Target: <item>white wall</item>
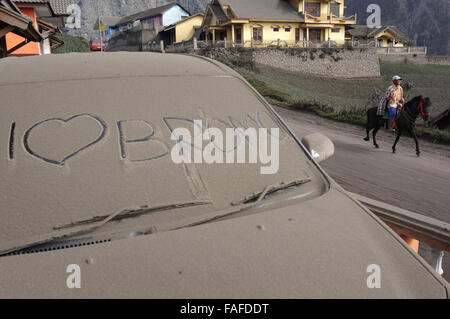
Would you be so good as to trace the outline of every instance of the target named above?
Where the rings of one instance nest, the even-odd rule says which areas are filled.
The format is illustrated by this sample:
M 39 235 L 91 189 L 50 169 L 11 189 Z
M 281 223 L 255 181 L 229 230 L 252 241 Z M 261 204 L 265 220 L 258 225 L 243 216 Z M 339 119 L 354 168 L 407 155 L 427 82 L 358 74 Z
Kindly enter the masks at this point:
M 182 16 L 189 16 L 189 13 L 184 10 L 180 7 L 179 6 L 175 6 L 170 9 L 166 11 L 163 15 L 162 19 L 162 23 L 164 26 L 168 26 L 181 20 L 182 20 Z

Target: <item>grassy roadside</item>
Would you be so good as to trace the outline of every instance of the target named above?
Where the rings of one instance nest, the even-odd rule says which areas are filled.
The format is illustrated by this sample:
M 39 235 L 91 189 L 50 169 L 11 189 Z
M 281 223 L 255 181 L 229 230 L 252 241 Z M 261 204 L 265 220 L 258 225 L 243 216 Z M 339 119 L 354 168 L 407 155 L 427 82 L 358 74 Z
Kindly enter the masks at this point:
M 271 104 L 291 109 L 295 109 L 314 113 L 319 116 L 336 121 L 358 125 L 364 127 L 366 123 L 366 108 L 356 108 L 352 109 L 344 108 L 337 110 L 327 103 L 322 103 L 316 100 L 307 100 L 294 98 L 289 94 L 276 88 L 270 86 L 263 81 L 254 78 L 244 74 L 244 76 L 249 83 Z M 416 131 L 418 136 L 431 141 L 434 143 L 450 144 L 450 133 L 436 129 L 418 125 Z
M 409 99 L 419 95 L 429 96 L 433 104 L 432 111 L 434 116 L 449 108 L 450 98 L 450 66 L 428 65 L 413 65 L 402 63 L 381 62 L 381 70 L 382 76 L 378 78 L 346 79 L 336 79 L 295 73 L 260 65 L 255 68 L 251 69 L 233 65 L 234 69 L 244 76 L 256 79 L 265 82 L 268 86 L 288 94 L 295 100 L 316 101 L 320 104 L 327 105 L 338 111 L 346 110 L 351 112 L 358 109 L 367 109 L 377 105 L 380 97 L 391 82 L 392 75 L 400 74 L 404 79 L 402 85 L 405 90 L 405 99 Z

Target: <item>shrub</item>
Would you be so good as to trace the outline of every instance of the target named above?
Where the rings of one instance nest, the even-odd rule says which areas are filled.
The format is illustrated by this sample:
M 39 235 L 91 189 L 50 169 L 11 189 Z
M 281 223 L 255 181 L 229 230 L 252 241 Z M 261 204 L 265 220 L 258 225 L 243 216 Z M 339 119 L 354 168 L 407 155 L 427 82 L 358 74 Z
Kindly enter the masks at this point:
M 63 34 L 58 34 L 54 36 L 65 43 L 64 44 L 53 51 L 53 53 L 60 54 L 60 53 L 81 52 L 90 52 L 89 44 L 88 44 L 87 40 L 81 37 L 75 37 L 68 34 L 62 33 Z

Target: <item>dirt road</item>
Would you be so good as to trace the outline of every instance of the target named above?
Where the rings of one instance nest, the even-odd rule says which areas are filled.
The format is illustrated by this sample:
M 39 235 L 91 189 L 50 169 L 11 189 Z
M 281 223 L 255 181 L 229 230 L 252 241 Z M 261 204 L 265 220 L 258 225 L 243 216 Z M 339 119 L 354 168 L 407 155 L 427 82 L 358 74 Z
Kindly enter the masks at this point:
M 414 212 L 432 217 L 450 223 L 450 146 L 438 145 L 422 140 L 420 142 L 422 154 L 419 158 L 415 155 L 415 148 L 414 141 L 408 137 L 402 137 L 397 148 L 397 154 L 392 154 L 391 148 L 394 141 L 394 135 L 390 132 L 380 131 L 377 139 L 380 149 L 375 149 L 372 142 L 364 142 L 365 130 L 360 127 L 329 120 L 307 113 L 275 107 L 275 109 L 299 138 L 309 134 L 319 132 L 329 137 L 335 143 L 335 155 L 320 165 L 346 190 L 371 198 L 385 202 Z M 444 278 L 450 281 L 450 254 L 446 253 L 444 260 Z M 430 260 L 430 248 L 421 244 L 421 254 L 425 259 Z

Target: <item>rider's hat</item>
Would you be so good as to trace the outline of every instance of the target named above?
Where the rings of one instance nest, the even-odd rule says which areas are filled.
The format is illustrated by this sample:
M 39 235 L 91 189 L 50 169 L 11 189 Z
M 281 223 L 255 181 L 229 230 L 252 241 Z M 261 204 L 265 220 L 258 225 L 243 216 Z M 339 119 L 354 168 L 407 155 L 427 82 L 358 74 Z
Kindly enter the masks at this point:
M 401 80 L 403 79 L 399 76 L 397 75 L 395 75 L 394 77 L 393 75 L 392 81 Z

